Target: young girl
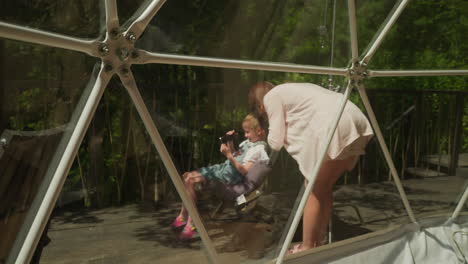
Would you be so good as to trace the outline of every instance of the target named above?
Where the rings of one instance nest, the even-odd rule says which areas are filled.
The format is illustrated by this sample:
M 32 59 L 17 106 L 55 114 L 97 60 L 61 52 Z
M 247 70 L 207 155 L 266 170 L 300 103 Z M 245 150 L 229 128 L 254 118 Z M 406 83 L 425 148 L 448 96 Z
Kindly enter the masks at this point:
M 268 143 L 273 151 L 279 151 L 283 146 L 298 163 L 300 170 L 307 182 L 319 158 L 319 150 L 329 131 L 329 125 L 336 114 L 337 108 L 342 99 L 343 95 L 310 83 L 286 83 L 275 87 L 270 83 L 265 82 L 254 85 L 249 92 L 249 103 L 260 115 L 267 115 L 269 127 Z M 357 162 L 359 155 L 363 155 L 365 147 L 373 135 L 370 124 L 365 116 L 356 105 L 348 101 L 326 155 L 305 206 L 303 216 L 303 241 L 288 252 L 293 253 L 319 246 L 326 231 L 332 210 L 332 192 L 334 184 L 344 172 L 353 169 Z
M 226 157 L 226 161 L 223 163 L 201 168 L 194 171 L 183 173 L 184 184 L 189 195 L 195 203 L 197 199 L 194 185 L 208 181 L 216 181 L 229 184 L 236 184 L 241 182 L 253 164 L 258 161 L 268 161 L 269 157 L 266 151 L 266 144 L 265 139 L 266 135 L 265 131 L 261 126 L 258 119 L 249 113 L 242 122 L 242 126 L 246 140 L 240 143 L 238 151 L 234 151 L 231 144 L 221 144 L 220 148 L 220 152 Z M 171 226 L 175 229 L 184 227 L 179 237 L 182 240 L 187 240 L 192 238 L 196 233 L 191 217 L 189 217 L 186 209 L 182 206 L 180 213 L 173 222 Z M 235 131 L 228 131 L 226 135 L 232 135 Z

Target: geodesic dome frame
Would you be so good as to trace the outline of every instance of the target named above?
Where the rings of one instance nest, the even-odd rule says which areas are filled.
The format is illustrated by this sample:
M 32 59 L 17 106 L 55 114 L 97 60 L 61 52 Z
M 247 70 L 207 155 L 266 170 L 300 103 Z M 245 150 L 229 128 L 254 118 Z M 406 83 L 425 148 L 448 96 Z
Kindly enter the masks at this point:
M 348 0 L 348 11 L 351 48 L 351 57 L 347 68 L 323 67 L 319 66 L 263 62 L 166 54 L 146 51 L 135 47 L 146 27 L 166 1 L 162 0 L 153 0 L 125 30 L 121 29 L 115 0 L 105 0 L 106 20 L 106 34 L 104 40 L 86 40 L 0 22 L 0 37 L 81 52 L 101 59 L 100 68 L 90 93 L 68 141 L 64 152 L 57 165 L 48 189 L 43 193 L 38 194 L 36 205 L 29 213 L 26 221 L 10 255 L 9 261 L 20 263 L 28 262 L 54 206 L 77 151 L 109 81 L 114 75 L 118 76 L 128 92 L 184 204 L 193 218 L 212 262 L 218 263 L 217 253 L 196 209 L 184 190 L 184 186 L 139 91 L 131 69 L 132 64 L 170 64 L 224 68 L 275 71 L 342 76 L 347 78 L 347 86 L 338 112 L 332 122 L 329 134 L 321 147 L 319 165 L 323 160 L 351 91 L 357 89 L 362 99 L 377 137 L 406 210 L 411 221 L 417 224 L 417 220 L 408 201 L 389 151 L 366 93 L 364 81 L 371 77 L 416 76 L 468 75 L 468 70 L 373 70 L 367 66 L 393 25 L 410 1 L 402 0 L 389 16 L 384 26 L 363 55 L 358 54 L 358 43 L 356 23 L 355 0 Z M 277 263 L 282 263 L 293 235 L 297 227 L 308 196 L 311 191 L 320 166 L 318 165 L 306 187 L 295 215 L 277 259 Z M 468 189 L 465 190 L 451 217 L 452 220 L 457 218 L 468 197 Z

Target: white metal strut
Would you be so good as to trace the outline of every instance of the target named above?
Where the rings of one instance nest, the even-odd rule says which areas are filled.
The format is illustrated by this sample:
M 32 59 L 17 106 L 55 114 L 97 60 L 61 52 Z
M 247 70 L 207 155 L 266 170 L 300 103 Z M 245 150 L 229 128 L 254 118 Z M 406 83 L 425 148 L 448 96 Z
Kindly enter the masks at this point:
M 177 190 L 189 214 L 192 218 L 199 234 L 205 246 L 212 263 L 219 263 L 219 258 L 212 242 L 203 224 L 195 204 L 187 194 L 185 187 L 169 153 L 149 112 L 139 91 L 132 73 L 131 72 L 127 75 L 119 75 L 121 81 L 127 90 L 139 114 L 152 141 L 156 148 L 163 163 L 167 170 L 169 175 Z
M 455 76 L 468 75 L 468 70 L 402 70 L 398 71 L 386 70 L 369 70 L 369 77 L 388 77 L 411 76 Z
M 348 9 L 349 27 L 350 31 L 351 47 L 352 57 L 351 59 L 352 63 L 356 62 L 358 59 L 359 54 L 358 53 L 358 41 L 357 34 L 356 15 L 355 0 L 348 0 Z
M 362 84 L 357 87 L 361 98 L 366 110 L 378 141 L 381 148 L 383 152 L 386 162 L 389 167 L 394 180 L 396 186 L 408 215 L 412 222 L 417 224 L 417 222 L 401 182 L 389 151 L 378 123 L 374 112 L 367 96 L 364 86 Z
M 0 37 L 21 41 L 65 49 L 70 50 L 82 52 L 95 57 L 99 57 L 99 53 L 98 49 L 99 45 L 99 42 L 92 40 L 85 40 L 53 33 L 48 32 L 40 30 L 28 28 L 7 23 L 3 22 L 0 22 Z
M 100 50 L 101 43 L 95 40 L 86 40 L 0 22 L 0 37 L 82 52 L 95 57 L 103 58 L 101 69 L 87 101 L 81 113 L 64 153 L 54 174 L 50 187 L 45 194 L 43 202 L 38 206 L 37 213 L 33 216 L 31 228 L 24 236 L 24 244 L 15 243 L 14 249 L 17 253 L 10 256 L 18 255 L 17 263 L 27 263 L 31 257 L 46 221 L 50 215 L 51 207 L 55 202 L 68 172 L 74 157 L 111 75 L 118 71 L 113 70 L 103 71 L 105 57 Z M 131 64 L 159 63 L 198 66 L 241 69 L 337 75 L 351 78 L 349 69 L 285 63 L 276 63 L 188 56 L 168 54 L 154 53 L 141 50 L 137 59 L 119 62 L 118 66 L 127 67 Z M 195 222 L 212 262 L 217 262 L 217 253 L 192 202 L 187 196 L 182 182 L 166 148 L 137 88 L 131 72 L 125 74 L 118 72 L 120 79 L 127 89 L 164 164 L 184 204 Z M 329 134 L 328 140 L 321 150 L 321 156 L 307 185 L 276 262 L 281 264 L 303 211 L 306 199 L 313 187 L 314 182 L 341 115 L 354 84 L 350 81 Z M 358 89 L 367 110 L 395 182 L 411 221 L 417 223 L 400 181 L 369 101 L 363 86 L 359 84 Z M 167 0 L 153 0 L 141 14 L 136 18 L 123 35 L 131 36 L 130 40 L 137 40 L 162 6 Z M 359 65 L 366 65 L 371 59 L 387 34 L 410 0 L 402 0 L 390 15 L 383 28 L 371 44 Z M 468 75 L 468 70 L 435 70 L 367 71 L 369 77 L 415 76 Z M 351 68 L 358 59 L 358 42 L 356 26 L 355 0 L 348 0 L 352 61 Z M 107 34 L 119 29 L 119 23 L 116 0 L 105 0 L 106 24 Z M 468 198 L 468 189 L 466 189 L 451 218 L 456 218 Z M 115 41 L 105 48 L 110 50 L 121 42 Z M 107 58 L 112 55 L 115 62 L 119 61 L 113 53 L 108 53 Z M 129 45 L 121 49 L 125 51 L 133 46 Z
M 367 64 L 368 64 L 374 54 L 377 50 L 380 45 L 383 41 L 384 38 L 388 33 L 398 18 L 405 8 L 409 1 L 410 0 L 402 0 L 386 22 L 383 28 L 377 36 L 374 41 L 371 45 L 367 52 L 362 61 Z
M 119 27 L 119 21 L 116 0 L 105 0 L 106 24 L 106 32 L 110 32 L 115 29 Z
M 190 56 L 168 54 L 147 52 L 148 51 L 140 51 L 141 57 L 134 64 L 138 64 L 156 63 L 163 64 L 172 64 L 196 66 L 215 67 L 223 68 L 244 69 L 258 70 L 291 72 L 315 74 L 329 74 L 342 76 L 346 76 L 348 72 L 346 68 L 339 68 L 315 66 L 294 64 L 290 63 L 281 63 L 261 62 L 244 60 L 224 59 L 204 57 Z
M 125 35 L 129 34 L 131 32 L 135 35 L 136 39 L 138 39 L 146 28 L 149 23 L 153 18 L 166 1 L 167 0 L 153 0 L 134 22 L 131 24 L 125 33 Z
M 55 171 L 50 171 L 50 166 L 45 179 L 49 178 L 48 174 L 53 172 L 49 185 L 39 190 L 34 200 L 34 203 L 29 210 L 23 225 L 31 224 L 29 229 L 22 228 L 17 236 L 23 239 L 16 239 L 8 258 L 7 263 L 29 263 L 49 217 L 55 205 L 66 178 L 80 145 L 92 119 L 109 80 L 111 76 L 103 71 L 103 64 L 100 71 L 89 95 L 88 98 L 81 98 L 86 101 L 83 108 L 77 108 L 73 114 L 79 116 L 75 126 L 67 129 L 74 129 L 63 153 L 58 162 L 57 169 Z

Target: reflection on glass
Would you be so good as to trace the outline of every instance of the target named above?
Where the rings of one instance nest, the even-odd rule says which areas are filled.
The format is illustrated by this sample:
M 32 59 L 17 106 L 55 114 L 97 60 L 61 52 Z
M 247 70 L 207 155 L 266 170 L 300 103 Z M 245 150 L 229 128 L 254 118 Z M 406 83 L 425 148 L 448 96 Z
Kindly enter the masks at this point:
M 140 13 L 144 11 L 147 7 L 147 5 L 152 1 L 146 0 L 131 1 L 127 0 L 117 0 L 116 2 L 119 20 L 120 24 L 125 28 L 129 26 Z
M 357 28 L 360 54 L 363 55 L 364 48 L 368 49 L 374 42 L 376 37 L 380 34 L 380 30 L 385 26 L 388 19 L 393 13 L 394 9 L 401 3 L 401 0 L 397 1 L 387 0 L 373 1 L 365 0 L 363 1 L 356 1 L 356 12 Z
M 467 96 L 465 91 L 425 90 L 373 89 L 368 91 L 378 120 L 381 120 L 382 129 L 412 207 L 417 219 L 429 215 L 451 215 L 463 191 L 467 181 L 463 168 L 468 165 L 466 159 L 467 144 L 463 134 L 466 129 L 466 124 L 463 120 L 467 110 Z M 414 83 L 425 82 L 434 78 L 413 78 Z M 450 77 L 451 83 L 456 86 L 461 77 Z M 380 176 L 387 168 L 379 165 Z M 395 77 L 392 81 L 397 81 Z
M 194 233 L 181 238 L 181 229 L 174 231 L 171 226 L 182 205 L 173 185 L 150 142 L 126 92 L 115 78 L 109 86 L 67 180 L 55 211 L 40 241 L 36 257 L 45 245 L 42 261 L 53 263 L 69 258 L 71 262 L 152 262 L 156 259 L 166 263 L 207 261 L 201 241 Z M 169 0 L 145 31 L 138 46 L 152 51 L 203 56 L 345 67 L 349 60 L 348 19 L 344 1 L 321 0 L 312 5 L 310 1 L 204 2 L 189 1 L 183 5 Z M 2 200 L 0 229 L 5 236 L 0 245 L 0 261 L 5 258 L 46 171 L 86 82 L 90 77 L 91 62 L 72 53 L 4 41 L 0 45 L 5 55 L 0 92 L 0 167 L 2 174 L 0 192 Z M 417 217 L 451 213 L 465 186 L 466 147 L 464 136 L 467 106 L 464 93 L 434 91 L 449 84 L 455 89 L 463 88 L 467 78 L 438 77 L 369 82 L 369 95 L 404 186 Z M 260 80 L 269 80 L 276 84 L 287 82 L 312 82 L 337 91 L 344 90 L 341 78 L 284 73 L 213 69 L 186 66 L 148 65 L 133 67 L 139 88 L 180 174 L 225 161 L 219 150 L 219 137 L 232 129 L 242 130 L 242 121 L 249 111 L 247 104 L 247 91 L 250 85 Z M 303 179 L 294 160 L 283 150 L 271 174 L 247 192 L 226 196 L 226 186 L 207 182 L 187 187 L 188 193 L 197 192 L 197 209 L 221 259 L 228 264 L 274 259 L 288 229 L 303 187 Z M 338 241 L 409 221 L 377 144 L 374 140 L 368 147 L 368 155 L 361 158 L 356 169 L 342 177 L 335 189 L 334 211 L 327 240 Z M 438 11 L 431 4 L 410 9 L 399 20 L 372 65 L 381 68 L 464 68 L 457 58 L 464 52 L 459 28 L 435 27 L 459 19 L 460 11 L 448 3 L 441 7 L 450 11 L 432 19 L 419 16 L 419 10 Z M 95 3 L 83 2 L 69 4 L 7 4 L 0 17 L 2 21 L 83 37 L 96 36 L 99 29 Z M 378 16 L 376 20 L 358 19 L 358 28 L 373 29 L 394 5 L 390 1 L 368 2 L 358 6 L 358 14 Z M 122 25 L 139 5 L 119 0 L 119 12 Z M 425 90 L 408 92 L 384 89 L 409 86 Z M 421 45 L 410 45 L 410 49 L 400 49 L 401 43 L 409 43 L 417 35 Z M 371 30 L 362 31 L 360 41 L 369 42 Z M 27 15 L 11 15 L 23 8 Z M 448 32 L 450 38 L 432 38 Z M 362 107 L 357 95 L 350 98 Z M 49 10 L 38 15 L 34 9 Z M 292 242 L 303 240 L 298 234 Z M 185 217 L 176 226 L 183 227 Z M 28 24 L 20 21 L 28 16 Z
M 199 67 L 160 65 L 133 66 L 139 88 L 181 175 L 207 166 L 225 162 L 226 158 L 220 151 L 220 137 L 230 130 L 242 131 L 242 123 L 248 112 L 247 101 L 247 91 L 255 76 L 267 75 L 277 80 L 290 79 L 313 80 L 316 76 L 265 73 L 248 71 L 210 69 Z M 287 154 L 283 152 L 272 173 L 263 180 L 259 180 L 254 188 L 244 191 L 239 188 L 244 183 L 228 184 L 212 180 L 196 186 L 197 209 L 220 257 L 223 262 L 232 263 L 246 262 L 258 259 L 271 259 L 275 257 L 275 253 L 298 192 L 302 184 L 302 176 L 298 174 L 297 165 Z M 246 203 L 241 201 L 236 206 L 236 197 L 245 194 Z M 174 221 L 179 214 L 180 207 L 169 217 Z M 244 133 L 239 132 L 239 141 L 243 140 Z M 248 173 L 245 177 L 253 180 Z
M 88 1 L 84 0 L 74 1 L 54 1 L 10 1 L 2 3 L 2 8 L 0 8 L 0 21 L 18 25 L 47 31 L 57 33 L 86 38 L 93 38 L 98 36 L 100 28 L 100 1 Z
M 257 60 L 326 66 L 330 66 L 332 46 L 334 54 L 333 67 L 343 67 L 348 63 L 349 53 L 349 32 L 346 1 L 338 1 L 334 9 L 333 1 L 323 0 L 313 2 L 301 0 L 289 1 L 279 0 L 274 2 L 268 1 L 238 1 L 230 2 L 220 1 L 202 2 L 186 1 L 183 5 L 179 2 L 167 1 L 146 29 L 138 46 L 147 50 L 158 52 L 234 59 Z
M 150 263 L 155 261 L 163 263 L 208 263 L 200 239 L 188 244 L 178 241 L 177 234 L 170 226 L 174 216 L 180 207 L 178 195 L 144 128 L 138 115 L 132 104 L 126 90 L 115 77 L 110 83 L 96 114 L 66 182 L 51 219 L 48 235 L 52 242 L 44 249 L 42 260 L 46 263 L 57 263 L 67 258 L 71 263 L 97 261 L 101 262 Z M 172 139 L 179 140 L 181 135 L 174 134 Z
M 138 84 L 149 109 L 153 109 L 154 118 L 181 174 L 205 166 L 223 162 L 225 158 L 219 151 L 219 137 L 229 130 L 235 128 L 239 129 L 243 118 L 248 111 L 246 99 L 248 87 L 260 76 L 273 80 L 278 84 L 285 81 L 316 82 L 325 77 L 304 75 L 211 69 L 196 67 L 161 65 L 147 65 L 133 68 Z M 296 162 L 284 151 L 270 176 L 266 178 L 261 194 L 250 211 L 242 212 L 233 200 L 226 202 L 222 211 L 217 208 L 223 198 L 222 188 L 205 184 L 197 193 L 197 207 L 205 226 L 221 258 L 237 256 L 236 262 L 257 259 L 271 259 L 276 257 L 278 248 L 282 246 L 285 232 L 289 229 L 289 218 L 295 213 L 294 204 L 303 185 L 303 176 L 299 173 Z M 385 166 L 380 160 L 380 165 L 375 165 L 378 149 L 373 152 L 364 158 L 354 171 L 342 177 L 336 189 L 335 210 L 333 221 L 333 230 L 339 230 L 331 234 L 331 241 L 341 240 L 388 227 L 397 221 L 406 222 L 408 218 L 395 187 L 388 180 L 388 172 L 378 172 L 383 175 L 375 175 L 375 166 Z M 353 94 L 351 100 L 361 106 L 357 94 Z M 293 242 L 301 240 L 301 226 Z M 173 221 L 179 213 L 177 210 L 172 217 Z M 227 81 L 237 79 L 241 81 L 237 83 Z M 175 135 L 181 135 L 181 139 L 176 139 Z M 253 232 L 258 232 L 258 236 L 252 236 Z M 337 86 L 342 84 L 337 80 Z
M 417 69 L 421 70 L 426 69 L 436 70 L 445 69 L 466 69 L 466 63 L 461 58 L 466 55 L 467 47 L 463 40 L 465 37 L 466 25 L 460 22 L 461 18 L 466 16 L 466 7 L 463 6 L 462 1 L 453 1 L 440 3 L 436 2 L 424 3 L 408 3 L 406 7 L 391 29 L 369 65 L 374 69 L 412 70 Z M 394 4 L 393 1 L 382 1 L 383 3 L 369 1 L 365 1 L 362 6 L 362 13 L 361 19 L 365 17 L 365 20 L 358 24 L 362 30 L 361 32 L 366 32 L 363 37 L 378 31 L 373 30 L 373 12 L 379 12 Z M 400 1 L 394 5 L 398 6 Z M 371 33 L 368 29 L 372 29 Z
M 50 174 L 52 159 L 58 150 L 58 145 L 70 124 L 72 115 L 91 75 L 93 61 L 86 56 L 72 52 L 25 44 L 12 41 L 2 40 L 0 46 L 3 53 L 2 62 L 9 67 L 3 67 L 1 72 L 0 103 L 0 197 L 2 201 L 0 209 L 0 232 L 2 236 L 0 244 L 0 263 L 7 257 L 12 245 L 46 175 Z

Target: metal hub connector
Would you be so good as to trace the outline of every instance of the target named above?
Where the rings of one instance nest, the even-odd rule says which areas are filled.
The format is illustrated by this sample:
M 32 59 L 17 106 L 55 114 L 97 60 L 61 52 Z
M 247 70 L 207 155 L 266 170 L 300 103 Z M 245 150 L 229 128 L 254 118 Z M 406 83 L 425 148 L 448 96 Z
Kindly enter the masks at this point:
M 363 62 L 354 62 L 348 71 L 348 78 L 354 83 L 360 83 L 360 82 L 368 77 L 367 64 Z
M 124 61 L 128 59 L 130 52 L 127 47 L 123 47 L 118 49 L 117 48 L 116 54 L 122 62 L 123 61 Z
M 120 74 L 124 77 L 128 77 L 130 72 L 130 70 L 128 66 L 127 65 L 123 65 L 125 66 L 122 66 L 120 70 Z
M 136 41 L 137 39 L 134 33 L 132 32 L 128 32 L 126 35 L 126 39 L 131 42 L 132 42 L 132 43 Z
M 113 68 L 112 64 L 108 63 L 107 62 L 104 66 L 104 70 L 105 72 L 109 72 L 113 70 Z
M 122 34 L 121 33 L 119 29 L 118 28 L 114 28 L 110 30 L 109 35 L 111 38 L 115 40 L 120 38 Z
M 127 78 L 131 75 L 130 68 L 133 61 L 138 59 L 140 56 L 139 50 L 134 48 L 134 45 L 137 39 L 135 34 L 131 32 L 123 33 L 118 27 L 114 27 L 107 32 L 107 39 L 99 45 L 98 49 L 100 56 L 103 61 L 103 68 L 104 72 L 112 74 L 116 73 L 122 77 Z
M 107 44 L 105 43 L 101 43 L 99 46 L 99 52 L 102 56 L 106 56 L 108 54 L 110 50 Z
M 134 49 L 135 50 L 132 50 L 130 55 L 132 59 L 137 59 L 139 57 L 139 53 L 138 50 Z

